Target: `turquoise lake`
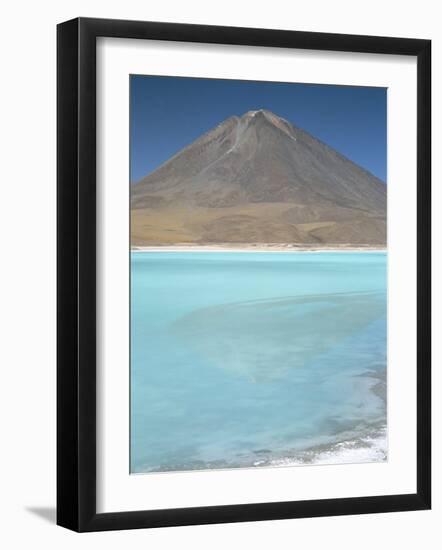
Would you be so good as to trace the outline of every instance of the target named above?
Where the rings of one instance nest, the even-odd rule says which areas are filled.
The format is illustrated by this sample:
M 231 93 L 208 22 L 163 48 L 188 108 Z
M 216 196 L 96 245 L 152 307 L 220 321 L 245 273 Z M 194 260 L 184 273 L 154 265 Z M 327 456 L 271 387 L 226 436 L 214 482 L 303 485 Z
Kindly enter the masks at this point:
M 387 254 L 380 252 L 262 252 L 137 252 L 131 254 L 131 423 L 130 460 L 132 473 L 263 466 L 322 462 L 339 463 L 341 450 L 357 451 L 356 461 L 385 460 L 386 451 L 371 453 L 371 446 L 386 429 L 386 306 Z

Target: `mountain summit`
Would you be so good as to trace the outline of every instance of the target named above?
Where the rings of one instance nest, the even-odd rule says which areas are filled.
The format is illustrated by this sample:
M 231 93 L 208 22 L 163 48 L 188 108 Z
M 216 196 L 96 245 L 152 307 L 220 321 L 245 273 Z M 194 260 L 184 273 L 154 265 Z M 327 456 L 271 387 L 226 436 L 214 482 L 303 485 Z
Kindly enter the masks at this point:
M 133 185 L 131 190 L 132 244 L 209 243 L 277 243 L 327 245 L 334 244 L 357 244 L 386 245 L 386 184 L 336 151 L 286 120 L 267 110 L 248 111 L 240 117 L 232 116 L 177 153 L 156 170 Z

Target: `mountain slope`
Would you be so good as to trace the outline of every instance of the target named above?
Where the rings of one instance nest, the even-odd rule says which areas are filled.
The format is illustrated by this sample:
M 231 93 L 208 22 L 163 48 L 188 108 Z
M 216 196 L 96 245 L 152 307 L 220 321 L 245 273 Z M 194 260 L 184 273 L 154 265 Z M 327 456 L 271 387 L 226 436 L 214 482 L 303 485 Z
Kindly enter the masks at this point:
M 161 244 L 187 242 L 201 243 L 230 242 L 234 243 L 365 244 L 385 245 L 386 221 L 386 186 L 375 177 L 311 135 L 268 111 L 251 111 L 240 117 L 231 117 L 179 152 L 155 171 L 131 187 L 132 244 Z

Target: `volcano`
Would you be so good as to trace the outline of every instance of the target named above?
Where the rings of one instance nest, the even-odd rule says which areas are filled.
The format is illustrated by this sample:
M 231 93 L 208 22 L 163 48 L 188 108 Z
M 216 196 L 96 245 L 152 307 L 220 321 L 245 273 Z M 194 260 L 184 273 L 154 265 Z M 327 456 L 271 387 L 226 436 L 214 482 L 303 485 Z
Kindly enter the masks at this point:
M 268 110 L 258 110 L 229 118 L 180 151 L 153 172 L 131 186 L 131 245 L 239 243 L 283 243 L 301 245 L 363 245 L 386 246 L 386 185 L 373 175 L 318 139 Z

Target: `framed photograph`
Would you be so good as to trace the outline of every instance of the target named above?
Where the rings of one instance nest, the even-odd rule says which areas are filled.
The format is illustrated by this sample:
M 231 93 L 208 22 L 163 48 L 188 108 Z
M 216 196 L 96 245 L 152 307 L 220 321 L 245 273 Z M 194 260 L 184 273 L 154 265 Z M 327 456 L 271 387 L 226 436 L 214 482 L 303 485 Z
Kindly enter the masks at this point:
M 57 523 L 77 532 L 430 509 L 430 135 L 430 40 L 80 18 L 58 25 L 58 426 Z

